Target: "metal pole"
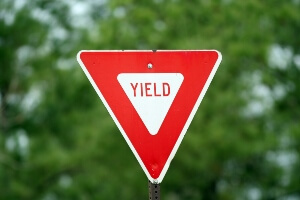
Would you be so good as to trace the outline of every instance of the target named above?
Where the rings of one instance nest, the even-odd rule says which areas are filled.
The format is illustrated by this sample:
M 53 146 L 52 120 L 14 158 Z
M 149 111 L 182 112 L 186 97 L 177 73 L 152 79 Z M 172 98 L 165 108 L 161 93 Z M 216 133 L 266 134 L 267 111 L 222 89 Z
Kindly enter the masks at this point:
M 158 184 L 152 184 L 151 181 L 148 180 L 149 197 L 149 200 L 160 200 L 160 185 Z

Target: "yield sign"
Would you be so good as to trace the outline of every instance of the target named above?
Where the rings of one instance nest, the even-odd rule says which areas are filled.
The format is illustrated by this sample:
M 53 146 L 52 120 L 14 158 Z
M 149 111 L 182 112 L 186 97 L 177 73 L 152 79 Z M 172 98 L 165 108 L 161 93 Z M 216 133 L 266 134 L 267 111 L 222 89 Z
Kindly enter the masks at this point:
M 162 180 L 190 124 L 221 61 L 221 55 L 218 51 L 212 50 L 197 50 L 193 51 L 80 51 L 77 56 L 77 60 L 116 124 L 149 179 L 153 183 L 160 183 Z

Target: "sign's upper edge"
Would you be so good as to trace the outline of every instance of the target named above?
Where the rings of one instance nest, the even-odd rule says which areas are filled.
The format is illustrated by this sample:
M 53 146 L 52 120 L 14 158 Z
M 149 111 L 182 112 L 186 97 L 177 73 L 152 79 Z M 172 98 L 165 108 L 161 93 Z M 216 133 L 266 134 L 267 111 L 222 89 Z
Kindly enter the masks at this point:
M 129 50 L 80 50 L 77 55 L 77 57 L 80 53 L 85 52 L 154 52 L 152 53 L 159 52 L 194 52 L 201 51 L 199 52 L 204 51 L 214 51 L 218 53 L 220 55 L 221 53 L 217 50 L 213 49 L 209 49 L 193 50 L 194 49 L 188 50 L 159 50 L 161 49 L 155 50 L 156 49 L 152 50 L 133 50 L 127 49 Z

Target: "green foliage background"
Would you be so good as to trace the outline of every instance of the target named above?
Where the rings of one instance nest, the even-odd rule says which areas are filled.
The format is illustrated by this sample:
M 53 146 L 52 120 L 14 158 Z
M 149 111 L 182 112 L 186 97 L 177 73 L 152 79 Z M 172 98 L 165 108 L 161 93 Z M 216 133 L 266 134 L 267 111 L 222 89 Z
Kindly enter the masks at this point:
M 63 200 L 90 199 L 148 199 L 147 179 L 138 163 L 76 61 L 76 54 L 81 49 L 217 49 L 223 54 L 223 60 L 205 97 L 161 185 L 162 199 L 171 200 L 185 199 L 222 200 L 244 199 L 285 200 L 300 200 L 300 122 L 300 0 L 253 0 L 249 1 L 225 0 L 160 0 L 148 1 L 144 0 L 58 1 L 36 0 L 32 1 L 16 0 L 1 0 L 0 5 L 0 199 L 9 200 L 22 199 Z

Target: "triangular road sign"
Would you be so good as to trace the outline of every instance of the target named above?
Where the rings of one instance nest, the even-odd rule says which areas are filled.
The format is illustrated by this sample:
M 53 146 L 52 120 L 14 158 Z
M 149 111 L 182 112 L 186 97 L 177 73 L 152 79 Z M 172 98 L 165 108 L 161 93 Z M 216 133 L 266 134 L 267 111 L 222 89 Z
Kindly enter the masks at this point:
M 80 51 L 77 56 L 77 60 L 110 114 L 142 167 L 148 178 L 153 183 L 160 183 L 162 180 L 190 124 L 221 61 L 221 55 L 218 51 L 212 50 L 169 51 L 90 51 Z

